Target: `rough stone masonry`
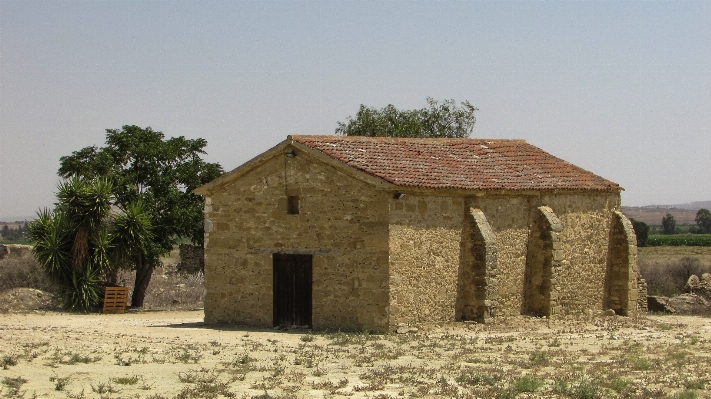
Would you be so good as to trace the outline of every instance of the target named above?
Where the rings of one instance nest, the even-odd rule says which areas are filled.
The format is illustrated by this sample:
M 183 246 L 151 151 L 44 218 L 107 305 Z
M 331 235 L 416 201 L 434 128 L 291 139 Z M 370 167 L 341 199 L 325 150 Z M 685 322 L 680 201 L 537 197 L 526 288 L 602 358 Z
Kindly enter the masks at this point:
M 636 263 L 636 240 L 629 221 L 620 213 L 620 186 L 570 164 L 520 140 L 441 139 L 399 139 L 332 136 L 289 136 L 284 142 L 194 192 L 205 197 L 205 322 L 271 327 L 299 312 L 307 312 L 313 329 L 390 331 L 400 326 L 463 320 L 486 321 L 496 317 L 523 314 L 552 317 L 611 309 L 617 314 L 629 316 L 637 314 L 638 273 Z M 311 273 L 305 286 L 300 276 L 304 269 Z M 287 262 L 277 263 L 275 253 Z

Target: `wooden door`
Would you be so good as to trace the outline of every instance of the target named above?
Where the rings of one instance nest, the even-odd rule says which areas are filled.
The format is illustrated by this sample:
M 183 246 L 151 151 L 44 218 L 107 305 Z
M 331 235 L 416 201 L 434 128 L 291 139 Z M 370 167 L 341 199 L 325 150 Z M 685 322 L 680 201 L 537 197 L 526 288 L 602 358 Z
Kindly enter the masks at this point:
M 288 326 L 311 327 L 312 301 L 312 255 L 288 254 L 273 254 L 273 314 L 274 326 Z

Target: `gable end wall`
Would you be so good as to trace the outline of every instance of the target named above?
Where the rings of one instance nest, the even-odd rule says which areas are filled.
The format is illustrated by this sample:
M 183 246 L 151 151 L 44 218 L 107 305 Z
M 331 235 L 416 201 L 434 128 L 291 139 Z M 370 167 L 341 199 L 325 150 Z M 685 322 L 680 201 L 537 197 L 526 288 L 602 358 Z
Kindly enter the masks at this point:
M 238 179 L 227 184 L 206 199 L 205 284 L 207 291 L 205 302 L 205 322 L 210 323 L 232 323 L 271 328 L 273 320 L 273 253 L 300 253 L 313 255 L 313 275 L 312 320 L 314 329 L 386 330 L 388 314 L 388 232 L 387 215 L 389 195 L 302 154 L 290 159 L 278 156 Z M 287 195 L 299 197 L 299 214 L 287 215 Z

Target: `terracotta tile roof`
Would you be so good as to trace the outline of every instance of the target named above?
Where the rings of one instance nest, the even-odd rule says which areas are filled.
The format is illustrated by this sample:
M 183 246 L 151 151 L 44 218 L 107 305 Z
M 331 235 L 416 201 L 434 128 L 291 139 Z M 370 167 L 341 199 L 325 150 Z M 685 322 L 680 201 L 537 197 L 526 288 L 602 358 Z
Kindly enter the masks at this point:
M 620 190 L 619 185 L 553 156 L 542 150 L 521 140 L 385 138 L 381 137 L 311 136 L 292 135 L 293 140 L 323 153 L 352 167 L 396 185 L 410 187 L 484 190 Z

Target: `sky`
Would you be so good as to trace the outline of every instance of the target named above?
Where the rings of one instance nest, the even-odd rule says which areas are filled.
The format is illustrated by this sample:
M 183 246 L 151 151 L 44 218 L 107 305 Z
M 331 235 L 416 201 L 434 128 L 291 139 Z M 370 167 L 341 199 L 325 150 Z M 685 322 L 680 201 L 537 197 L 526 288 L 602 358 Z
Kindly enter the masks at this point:
M 285 139 L 288 134 L 333 134 L 338 122 L 356 113 L 360 104 L 380 108 L 390 104 L 402 109 L 424 108 L 427 98 L 467 100 L 479 108 L 473 137 L 522 139 L 550 153 L 622 185 L 623 205 L 675 204 L 711 199 L 711 1 L 388 1 L 297 1 L 12 1 L 0 0 L 0 218 L 31 215 L 53 204 L 60 158 L 84 147 L 104 145 L 106 130 L 128 125 L 149 126 L 169 137 L 206 138 L 206 161 L 219 162 L 228 172 Z

